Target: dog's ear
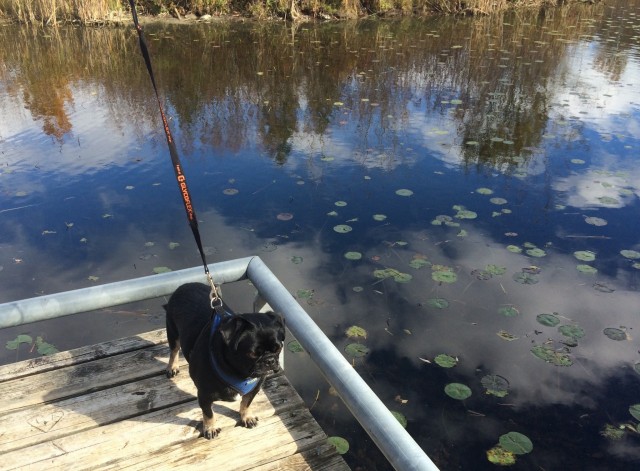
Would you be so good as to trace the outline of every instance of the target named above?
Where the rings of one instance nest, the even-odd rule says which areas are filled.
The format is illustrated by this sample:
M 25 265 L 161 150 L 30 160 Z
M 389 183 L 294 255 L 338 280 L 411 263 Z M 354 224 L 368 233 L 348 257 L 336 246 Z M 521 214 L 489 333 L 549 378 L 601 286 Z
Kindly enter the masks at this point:
M 281 324 L 283 328 L 285 325 L 285 321 L 283 316 L 279 314 L 277 314 L 271 311 L 270 311 L 265 314 L 269 317 L 275 322 L 277 322 Z
M 250 322 L 243 318 L 238 316 L 235 316 L 228 319 L 223 320 L 219 328 L 221 334 L 226 345 L 230 346 L 234 341 L 237 342 L 241 333 L 255 327 Z M 237 348 L 237 344 L 232 347 Z

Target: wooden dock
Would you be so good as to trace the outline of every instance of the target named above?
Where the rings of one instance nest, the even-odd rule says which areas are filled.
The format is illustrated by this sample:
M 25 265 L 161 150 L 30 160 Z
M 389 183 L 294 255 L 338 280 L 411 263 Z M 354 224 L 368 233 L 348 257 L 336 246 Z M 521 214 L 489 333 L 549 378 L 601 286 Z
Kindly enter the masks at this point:
M 169 354 L 164 329 L 0 367 L 0 469 L 54 470 L 137 469 L 149 470 L 199 468 L 206 466 L 217 471 L 240 470 L 316 470 L 339 471 L 349 469 L 304 405 L 303 401 L 282 374 L 270 377 L 254 401 L 253 410 L 260 418 L 259 425 L 252 430 L 237 426 L 239 401 L 234 403 L 216 402 L 213 407 L 222 433 L 214 440 L 199 438 L 200 409 L 195 398 L 195 390 L 184 363 L 178 377 L 169 380 L 163 373 Z

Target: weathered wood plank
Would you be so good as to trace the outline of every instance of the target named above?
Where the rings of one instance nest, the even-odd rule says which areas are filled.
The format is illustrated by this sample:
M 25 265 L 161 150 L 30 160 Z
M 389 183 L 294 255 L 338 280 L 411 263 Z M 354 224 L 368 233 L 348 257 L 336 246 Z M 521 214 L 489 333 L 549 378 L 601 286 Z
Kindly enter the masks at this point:
M 51 355 L 0 366 L 0 382 L 16 379 L 25 376 L 39 373 L 74 364 L 82 363 L 109 356 L 143 348 L 167 342 L 164 328 L 131 337 L 115 340 L 58 353 Z
M 326 442 L 309 450 L 299 453 L 274 461 L 251 468 L 251 471 L 280 471 L 284 470 L 291 471 L 349 471 L 350 469 L 346 464 L 340 455 L 337 454 L 334 446 Z
M 59 438 L 120 420 L 124 420 L 151 411 L 190 401 L 194 398 L 196 390 L 188 375 L 182 374 L 171 381 L 162 375 L 73 398 L 23 409 L 0 416 L 0 429 L 5 431 L 0 438 L 0 453 Z M 280 375 L 269 380 L 269 385 L 273 388 L 274 400 L 281 401 L 275 405 L 285 408 L 289 406 L 291 401 L 289 397 L 282 397 L 286 390 L 279 387 L 287 380 Z M 274 414 L 274 408 L 261 392 L 254 402 L 257 408 L 262 404 L 269 404 L 261 413 Z M 234 405 L 237 414 L 237 404 Z
M 0 405 L 0 414 L 9 411 L 44 402 L 50 402 L 84 393 L 98 390 L 161 373 L 167 365 L 168 357 L 168 346 L 161 344 L 120 354 L 46 371 L 39 374 L 26 376 L 13 380 L 8 380 L 0 383 L 0 397 L 5 399 Z

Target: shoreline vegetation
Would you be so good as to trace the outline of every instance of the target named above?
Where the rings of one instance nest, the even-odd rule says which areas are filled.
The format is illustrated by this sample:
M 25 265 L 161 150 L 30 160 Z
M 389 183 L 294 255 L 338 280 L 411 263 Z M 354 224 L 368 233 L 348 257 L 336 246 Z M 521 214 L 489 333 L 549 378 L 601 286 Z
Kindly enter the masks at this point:
M 180 21 L 211 21 L 216 18 L 229 19 L 239 18 L 268 19 L 278 19 L 290 21 L 352 19 L 374 16 L 385 17 L 404 15 L 423 16 L 434 14 L 465 15 L 483 15 L 514 8 L 550 8 L 572 3 L 594 3 L 598 0 L 137 0 L 137 12 L 147 20 Z M 99 26 L 129 23 L 131 19 L 128 0 L 0 0 L 0 19 L 28 24 L 50 26 L 68 23 Z

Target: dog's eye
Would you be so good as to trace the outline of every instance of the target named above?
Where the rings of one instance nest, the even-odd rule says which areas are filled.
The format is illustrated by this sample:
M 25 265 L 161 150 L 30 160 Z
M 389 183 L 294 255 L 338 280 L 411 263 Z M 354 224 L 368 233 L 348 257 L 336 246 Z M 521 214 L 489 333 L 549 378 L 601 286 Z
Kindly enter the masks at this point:
M 252 359 L 256 359 L 260 357 L 259 356 L 256 352 L 251 351 L 247 353 L 247 356 Z

